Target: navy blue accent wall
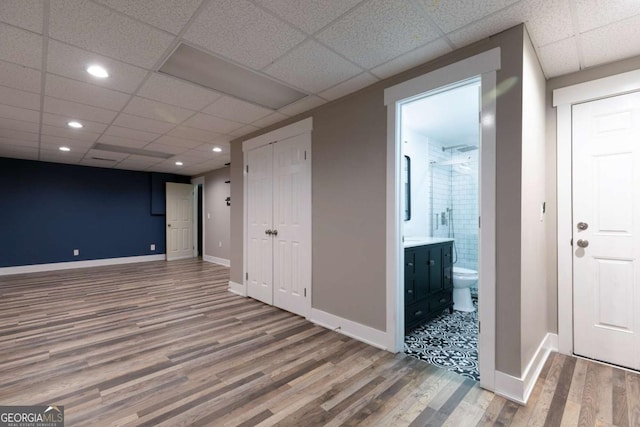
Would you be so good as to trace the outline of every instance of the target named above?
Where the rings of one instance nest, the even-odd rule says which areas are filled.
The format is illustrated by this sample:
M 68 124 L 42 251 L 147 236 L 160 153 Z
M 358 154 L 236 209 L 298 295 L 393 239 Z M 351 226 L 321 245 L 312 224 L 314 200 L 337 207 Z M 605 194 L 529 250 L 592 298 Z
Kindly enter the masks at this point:
M 0 234 L 0 267 L 159 254 L 165 253 L 165 216 L 152 214 L 152 173 L 129 171 L 0 158 L 0 221 L 4 226 Z M 185 183 L 191 182 L 189 177 L 169 174 L 154 174 L 156 180 Z M 73 256 L 73 249 L 79 249 L 81 255 Z M 150 244 L 156 244 L 156 251 L 150 251 Z M 164 203 L 164 194 L 155 196 Z

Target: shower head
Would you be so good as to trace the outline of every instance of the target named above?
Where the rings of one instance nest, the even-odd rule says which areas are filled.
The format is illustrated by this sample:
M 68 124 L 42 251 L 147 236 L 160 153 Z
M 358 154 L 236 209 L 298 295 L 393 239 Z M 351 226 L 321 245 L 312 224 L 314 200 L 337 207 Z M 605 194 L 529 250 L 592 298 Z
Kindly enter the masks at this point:
M 479 148 L 476 146 L 465 145 L 460 148 L 456 149 L 460 152 L 466 152 L 476 150 Z

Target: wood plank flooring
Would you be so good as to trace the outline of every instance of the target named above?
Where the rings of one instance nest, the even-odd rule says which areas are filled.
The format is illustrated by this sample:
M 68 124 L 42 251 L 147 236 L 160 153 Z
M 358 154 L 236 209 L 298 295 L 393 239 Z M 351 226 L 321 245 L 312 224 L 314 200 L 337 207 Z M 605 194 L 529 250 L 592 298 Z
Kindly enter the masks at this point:
M 477 426 L 640 426 L 640 375 L 559 354 L 551 354 L 526 408 L 480 389 L 475 382 L 403 355 L 393 355 L 312 324 L 300 317 L 227 292 L 228 268 L 195 260 L 159 262 L 0 277 L 0 405 L 55 404 L 65 405 L 66 426 L 340 426 Z

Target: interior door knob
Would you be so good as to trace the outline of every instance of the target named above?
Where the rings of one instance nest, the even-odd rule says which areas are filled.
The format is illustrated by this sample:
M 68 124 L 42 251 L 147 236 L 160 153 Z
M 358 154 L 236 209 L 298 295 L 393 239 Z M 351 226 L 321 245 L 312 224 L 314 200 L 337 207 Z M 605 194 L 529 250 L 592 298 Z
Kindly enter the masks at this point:
M 166 225 L 169 227 L 171 227 L 171 224 Z
M 270 235 L 274 234 L 273 233 L 273 231 L 269 229 L 265 231 L 265 234 Z
M 277 230 L 273 230 L 272 232 L 273 236 L 277 236 L 278 235 L 278 231 Z
M 588 224 L 585 222 L 579 222 L 577 225 L 578 230 L 584 231 L 585 230 L 588 228 Z
M 589 246 L 589 241 L 585 239 L 586 240 L 580 239 L 577 241 L 577 245 L 581 248 L 585 248 Z

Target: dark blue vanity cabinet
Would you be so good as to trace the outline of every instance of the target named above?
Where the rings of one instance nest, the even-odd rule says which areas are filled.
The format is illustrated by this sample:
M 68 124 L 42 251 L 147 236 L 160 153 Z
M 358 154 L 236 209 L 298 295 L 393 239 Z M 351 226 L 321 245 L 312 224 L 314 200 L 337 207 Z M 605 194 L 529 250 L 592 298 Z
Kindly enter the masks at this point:
M 413 328 L 427 321 L 448 308 L 451 314 L 453 310 L 452 293 L 453 289 L 452 272 L 452 242 L 429 244 L 405 248 L 404 275 L 405 287 L 405 334 Z

